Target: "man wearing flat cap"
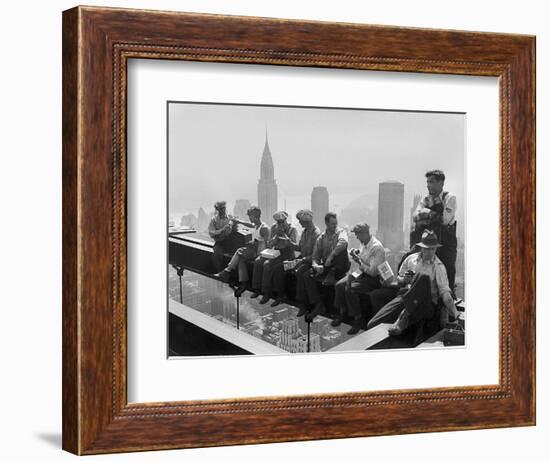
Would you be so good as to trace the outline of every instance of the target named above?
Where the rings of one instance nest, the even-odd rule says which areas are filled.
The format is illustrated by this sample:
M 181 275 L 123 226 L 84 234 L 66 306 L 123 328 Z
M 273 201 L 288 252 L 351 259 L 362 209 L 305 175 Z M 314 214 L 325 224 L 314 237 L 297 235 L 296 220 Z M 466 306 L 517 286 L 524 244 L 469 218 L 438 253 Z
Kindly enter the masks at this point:
M 381 323 L 393 323 L 388 330 L 389 335 L 400 335 L 407 327 L 418 324 L 422 326 L 426 321 L 431 319 L 437 314 L 440 301 L 443 305 L 440 320 L 442 328 L 448 322 L 456 321 L 457 313 L 448 282 L 445 266 L 436 255 L 437 249 L 441 247 L 436 234 L 430 230 L 425 230 L 419 243 L 420 252 L 409 255 L 400 267 L 397 282 L 402 287 L 401 294 L 385 305 L 368 323 L 369 329 Z M 420 328 L 415 339 L 415 343 L 420 339 L 422 327 Z
M 244 221 L 234 218 L 237 223 L 251 229 L 251 239 L 245 246 L 238 249 L 234 254 L 225 269 L 215 274 L 221 281 L 229 283 L 232 271 L 237 269 L 239 286 L 235 293 L 238 297 L 248 288 L 249 274 L 248 276 L 247 262 L 252 261 L 266 248 L 269 237 L 269 227 L 261 219 L 261 209 L 256 206 L 252 206 L 247 211 L 250 222 Z
M 224 263 L 225 253 L 231 252 L 228 243 L 228 237 L 236 228 L 237 224 L 226 214 L 226 201 L 219 201 L 214 204 L 215 214 L 208 226 L 208 230 L 210 237 L 214 240 L 213 255 L 213 260 L 217 273 L 224 269 L 225 264 Z
M 284 211 L 278 211 L 272 216 L 275 221 L 270 230 L 270 237 L 268 241 L 268 248 L 274 249 L 279 251 L 279 256 L 272 259 L 267 259 L 260 256 L 254 261 L 252 288 L 254 292 L 250 297 L 255 298 L 262 294 L 260 304 L 266 304 L 273 295 L 273 268 L 282 261 L 295 258 L 294 250 L 297 243 L 297 229 L 287 221 L 289 215 Z
M 360 306 L 360 295 L 369 293 L 381 287 L 381 279 L 378 268 L 386 259 L 385 249 L 380 241 L 370 234 L 370 226 L 366 223 L 359 223 L 354 226 L 351 232 L 355 233 L 361 245 L 360 249 L 350 249 L 350 257 L 357 263 L 358 268 L 345 276 L 338 281 L 335 288 L 335 306 L 338 311 L 338 316 L 331 322 L 332 326 L 339 326 L 346 315 L 354 319 L 353 324 L 348 334 L 352 335 L 367 327 L 366 314 Z M 371 306 L 364 306 L 369 311 Z
M 296 264 L 294 268 L 296 275 L 296 301 L 303 302 L 305 298 L 305 290 L 303 278 L 304 274 L 311 268 L 312 255 L 315 243 L 321 233 L 319 229 L 313 222 L 313 214 L 311 210 L 304 209 L 297 212 L 296 217 L 303 229 L 299 242 L 295 247 L 295 250 L 300 252 L 299 258 L 295 260 Z M 273 268 L 273 290 L 278 296 L 270 306 L 274 307 L 281 303 L 286 301 L 287 296 L 286 285 L 286 276 L 283 262 L 276 264 Z

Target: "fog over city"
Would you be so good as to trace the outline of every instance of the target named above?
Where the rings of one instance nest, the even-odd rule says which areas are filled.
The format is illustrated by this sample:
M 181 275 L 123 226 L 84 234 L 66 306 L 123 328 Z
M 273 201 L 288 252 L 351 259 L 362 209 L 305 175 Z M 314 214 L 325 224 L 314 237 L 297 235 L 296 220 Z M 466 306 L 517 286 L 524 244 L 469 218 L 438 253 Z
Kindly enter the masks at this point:
M 258 204 L 257 191 L 261 161 L 267 138 L 273 164 L 278 193 L 278 209 L 286 209 L 292 216 L 299 208 L 310 208 L 312 188 L 323 185 L 328 190 L 330 209 L 339 213 L 346 208 L 369 208 L 372 212 L 365 218 L 376 222 L 379 183 L 389 180 L 404 183 L 404 224 L 408 225 L 414 194 L 426 194 L 425 171 L 438 168 L 444 171 L 447 177 L 444 189 L 456 195 L 459 205 L 457 214 L 459 239 L 463 236 L 465 132 L 465 114 L 312 108 L 184 103 L 169 103 L 169 218 L 179 220 L 180 215 L 191 213 L 196 216 L 200 206 L 210 214 L 215 200 L 226 200 L 231 214 L 236 200 L 248 200 L 252 204 Z
M 351 229 L 357 222 L 366 222 L 383 245 L 386 263 L 393 274 L 397 273 L 399 263 L 410 248 L 411 210 L 427 192 L 425 172 L 436 169 L 444 170 L 447 179 L 444 188 L 457 198 L 457 247 L 453 285 L 457 297 L 464 300 L 464 234 L 465 114 L 348 109 L 182 103 L 171 102 L 168 107 L 168 144 L 169 220 L 173 235 L 190 233 L 193 240 L 216 246 L 212 231 L 215 201 L 226 200 L 228 214 L 247 220 L 246 212 L 251 205 L 258 205 L 262 211 L 262 221 L 273 224 L 272 214 L 279 210 L 287 211 L 291 222 L 297 224 L 295 213 L 302 208 L 312 209 L 312 222 L 324 231 L 324 216 L 329 210 L 338 213 L 338 224 L 347 230 L 348 248 L 360 248 L 360 242 Z M 269 291 L 263 274 L 257 292 L 263 289 L 261 301 L 243 294 L 237 309 L 234 291 L 215 275 L 213 279 L 193 271 L 193 255 L 189 253 L 187 264 L 192 268 L 179 273 L 172 267 L 169 272 L 169 295 L 172 300 L 273 346 L 277 351 L 294 353 L 335 351 L 353 335 L 367 327 L 352 319 L 355 330 L 342 322 L 333 323 L 335 301 L 326 301 L 334 311 L 316 316 L 310 326 L 299 314 L 302 300 L 283 299 L 287 285 L 299 276 L 291 271 L 284 276 L 284 285 L 273 288 L 282 299 L 269 300 L 276 295 Z M 263 268 L 268 259 L 256 258 L 250 273 L 257 274 L 256 260 Z M 179 238 L 173 237 L 169 245 L 176 246 Z M 298 239 L 303 227 L 296 225 Z M 244 234 L 232 233 L 234 240 L 246 234 Z

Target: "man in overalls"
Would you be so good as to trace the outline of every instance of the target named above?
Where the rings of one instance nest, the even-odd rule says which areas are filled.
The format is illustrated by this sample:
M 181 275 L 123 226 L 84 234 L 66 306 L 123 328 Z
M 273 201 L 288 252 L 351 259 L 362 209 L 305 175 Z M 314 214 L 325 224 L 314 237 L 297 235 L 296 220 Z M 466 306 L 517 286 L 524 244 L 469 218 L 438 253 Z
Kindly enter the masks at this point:
M 457 249 L 456 226 L 456 215 L 457 204 L 456 197 L 447 191 L 443 191 L 445 176 L 442 170 L 431 170 L 426 173 L 428 194 L 422 198 L 413 214 L 413 229 L 410 235 L 410 245 L 412 250 L 420 241 L 424 230 L 432 230 L 436 234 L 441 245 L 437 250 L 436 255 L 445 267 L 450 287 L 454 295 Z

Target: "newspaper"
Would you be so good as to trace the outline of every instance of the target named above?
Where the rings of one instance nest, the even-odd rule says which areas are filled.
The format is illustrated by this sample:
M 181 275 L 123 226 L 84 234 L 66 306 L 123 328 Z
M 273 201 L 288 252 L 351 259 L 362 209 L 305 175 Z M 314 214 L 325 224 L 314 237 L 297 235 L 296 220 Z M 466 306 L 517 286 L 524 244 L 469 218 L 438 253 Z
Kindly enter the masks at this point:
M 385 282 L 394 278 L 394 274 L 388 262 L 389 261 L 385 261 L 379 265 L 377 269 L 383 281 Z
M 293 270 L 298 264 L 301 261 L 297 259 L 293 259 L 295 260 L 287 260 L 283 261 L 283 266 L 285 271 Z
M 276 258 L 280 255 L 280 251 L 275 249 L 264 249 L 260 254 L 263 258 L 268 259 L 274 259 Z

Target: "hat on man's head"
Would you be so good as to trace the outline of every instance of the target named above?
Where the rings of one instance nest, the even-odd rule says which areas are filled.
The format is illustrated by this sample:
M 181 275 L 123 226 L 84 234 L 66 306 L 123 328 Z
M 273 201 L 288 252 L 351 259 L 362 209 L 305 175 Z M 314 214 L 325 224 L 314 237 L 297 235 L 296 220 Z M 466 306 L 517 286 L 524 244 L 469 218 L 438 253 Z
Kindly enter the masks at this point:
M 226 207 L 226 201 L 217 201 L 216 203 L 215 201 L 214 208 L 217 209 L 218 209 Z
M 313 213 L 311 210 L 307 209 L 302 209 L 297 212 L 296 217 L 298 220 L 311 221 L 313 220 Z
M 370 232 L 370 227 L 367 223 L 363 222 L 361 223 L 357 223 L 351 230 L 351 232 L 356 233 L 363 233 Z
M 421 242 L 417 243 L 417 246 L 424 248 L 438 248 L 443 246 L 439 243 L 437 235 L 433 231 L 429 230 L 425 230 L 422 235 L 421 240 Z
M 278 211 L 274 213 L 273 218 L 276 221 L 286 220 L 288 218 L 288 214 L 284 211 Z

